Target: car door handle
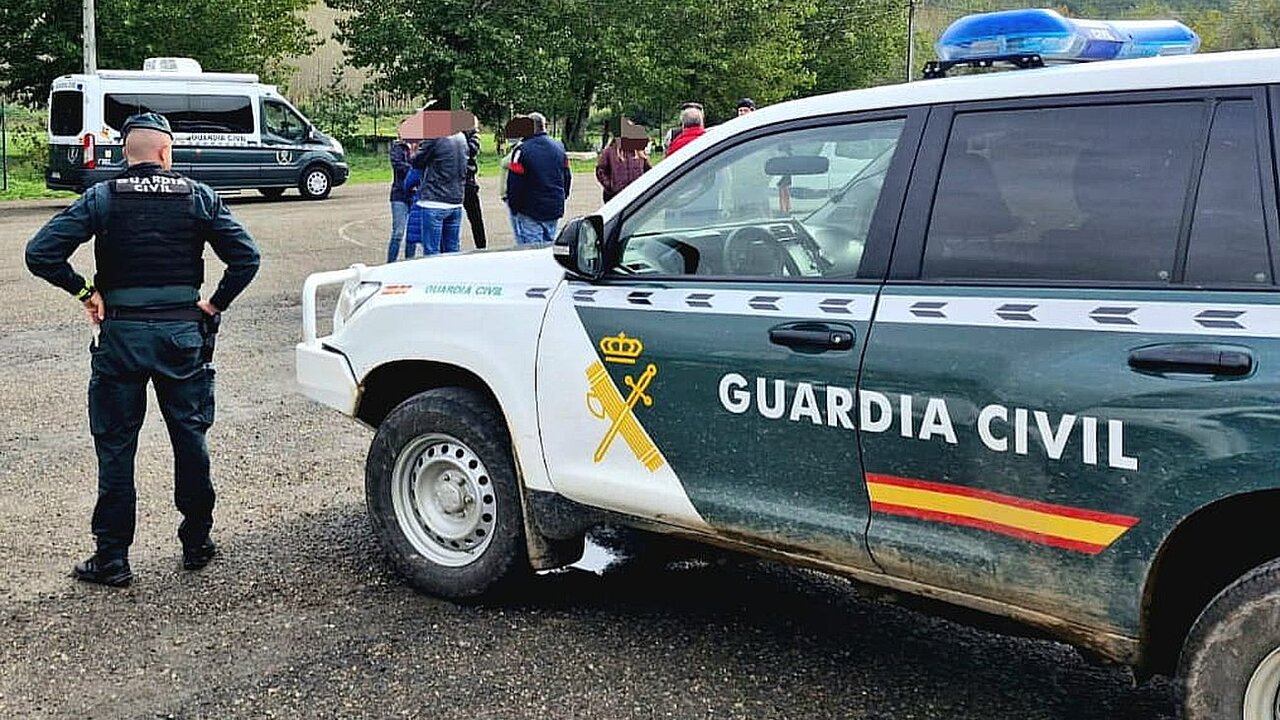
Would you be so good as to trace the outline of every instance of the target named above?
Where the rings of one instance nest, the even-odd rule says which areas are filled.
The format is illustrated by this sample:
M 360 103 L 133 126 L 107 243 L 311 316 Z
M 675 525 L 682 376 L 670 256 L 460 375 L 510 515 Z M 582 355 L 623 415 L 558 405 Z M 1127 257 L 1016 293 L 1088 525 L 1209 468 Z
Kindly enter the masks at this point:
M 1250 349 L 1241 346 L 1205 344 L 1162 344 L 1135 349 L 1129 354 L 1128 363 L 1133 370 L 1155 373 L 1183 373 L 1216 375 L 1238 377 L 1250 374 L 1254 366 L 1254 360 Z
M 771 328 L 769 332 L 770 342 L 800 351 L 849 350 L 854 346 L 855 332 L 852 327 L 844 325 L 819 323 L 790 323 Z

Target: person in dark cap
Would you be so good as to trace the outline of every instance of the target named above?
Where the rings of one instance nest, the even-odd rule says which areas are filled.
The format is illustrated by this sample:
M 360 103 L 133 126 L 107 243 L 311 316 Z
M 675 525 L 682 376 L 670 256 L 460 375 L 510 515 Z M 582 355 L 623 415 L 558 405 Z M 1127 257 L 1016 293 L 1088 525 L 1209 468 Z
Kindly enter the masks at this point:
M 261 259 L 256 244 L 210 187 L 171 171 L 173 138 L 168 121 L 162 115 L 147 113 L 128 118 L 121 129 L 127 168 L 118 177 L 98 183 L 42 227 L 25 248 L 28 270 L 79 299 L 93 330 L 88 398 L 89 422 L 98 462 L 98 495 L 90 526 L 96 539 L 96 553 L 74 567 L 74 576 L 83 581 L 121 587 L 133 581 L 128 554 L 134 535 L 136 508 L 134 461 L 146 409 L 146 384 L 151 382 L 172 443 L 175 460 L 175 503 L 183 518 L 178 530 L 185 570 L 200 570 L 212 560 L 217 549 L 210 537 L 215 499 L 205 435 L 214 419 L 214 340 L 222 314 L 255 276 Z M 227 268 L 210 298 L 200 299 L 204 275 L 202 256 L 206 242 Z M 67 262 L 76 249 L 93 238 L 96 272 L 90 283 Z
M 748 97 L 745 97 L 738 100 L 737 105 L 737 115 L 742 116 L 753 112 L 757 109 L 755 101 Z

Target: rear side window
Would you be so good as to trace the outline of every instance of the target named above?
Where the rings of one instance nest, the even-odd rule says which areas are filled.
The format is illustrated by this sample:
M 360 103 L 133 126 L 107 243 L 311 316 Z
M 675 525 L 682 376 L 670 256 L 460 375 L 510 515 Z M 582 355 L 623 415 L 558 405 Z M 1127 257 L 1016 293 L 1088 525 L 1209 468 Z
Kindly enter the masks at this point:
M 55 136 L 78 136 L 83 128 L 83 94 L 79 91 L 57 91 L 52 94 L 50 105 L 50 133 Z
M 1221 102 L 1216 109 L 1201 177 L 1191 231 L 1185 281 L 1195 284 L 1234 283 L 1265 284 L 1272 281 L 1262 198 L 1254 105 L 1249 100 Z
M 104 98 L 104 119 L 107 125 L 118 131 L 123 127 L 124 123 L 131 115 L 148 112 L 154 112 L 165 116 L 177 131 L 177 124 L 189 111 L 189 100 L 187 96 L 181 95 L 153 94 L 106 94 Z
M 1204 126 L 1204 103 L 1188 102 L 1048 108 L 958 114 L 954 119 L 931 215 L 922 271 L 925 278 L 1019 279 L 1166 282 L 1172 279 L 1182 218 L 1197 144 Z
M 254 131 L 254 120 L 251 102 L 247 96 L 220 95 L 200 95 L 191 97 L 191 111 L 180 119 L 181 128 L 175 126 L 175 130 L 196 133 L 221 133 L 248 134 Z

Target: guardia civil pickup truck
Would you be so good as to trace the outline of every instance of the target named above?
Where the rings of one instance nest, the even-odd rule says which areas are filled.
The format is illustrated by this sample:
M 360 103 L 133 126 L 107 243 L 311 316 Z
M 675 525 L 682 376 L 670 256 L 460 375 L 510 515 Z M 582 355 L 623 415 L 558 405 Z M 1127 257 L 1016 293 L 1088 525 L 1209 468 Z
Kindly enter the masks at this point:
M 1188 718 L 1280 719 L 1280 309 L 1276 152 L 1280 134 L 1280 50 L 1195 55 L 1195 36 L 1179 24 L 1070 21 L 1046 10 L 964 18 L 945 34 L 927 80 L 789 101 L 716 126 L 592 214 L 566 223 L 553 247 L 460 254 L 314 274 L 305 283 L 296 376 L 305 394 L 377 430 L 366 463 L 367 502 L 373 524 L 395 567 L 416 589 L 450 598 L 475 597 L 577 559 L 589 528 L 616 522 L 743 550 L 1018 623 L 1139 671 L 1180 677 Z M 317 333 L 317 290 L 341 284 L 330 334 Z

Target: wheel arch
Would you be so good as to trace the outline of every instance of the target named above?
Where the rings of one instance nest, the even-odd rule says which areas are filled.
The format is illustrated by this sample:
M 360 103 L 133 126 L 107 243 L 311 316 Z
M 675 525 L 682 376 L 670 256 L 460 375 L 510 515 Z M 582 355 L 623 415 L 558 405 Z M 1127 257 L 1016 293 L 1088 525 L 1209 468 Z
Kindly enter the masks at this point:
M 394 408 L 411 397 L 425 391 L 445 387 L 462 387 L 481 393 L 492 403 L 507 425 L 508 433 L 512 434 L 510 417 L 490 385 L 475 372 L 454 364 L 424 360 L 397 360 L 377 366 L 366 375 L 362 383 L 362 393 L 354 415 L 358 420 L 376 429 Z M 513 443 L 512 454 L 521 493 L 526 539 L 530 562 L 536 570 L 558 568 L 576 561 L 581 557 L 582 543 L 580 539 L 561 540 L 548 537 L 540 528 L 535 513 L 535 506 L 530 500 L 530 491 L 525 484 L 521 458 Z
M 1142 600 L 1141 652 L 1137 671 L 1141 677 L 1174 673 L 1184 641 L 1198 616 L 1214 597 L 1231 583 L 1255 567 L 1280 557 L 1280 533 L 1265 532 L 1280 512 L 1280 488 L 1244 493 L 1223 498 L 1203 507 L 1180 521 L 1162 543 L 1148 573 Z

